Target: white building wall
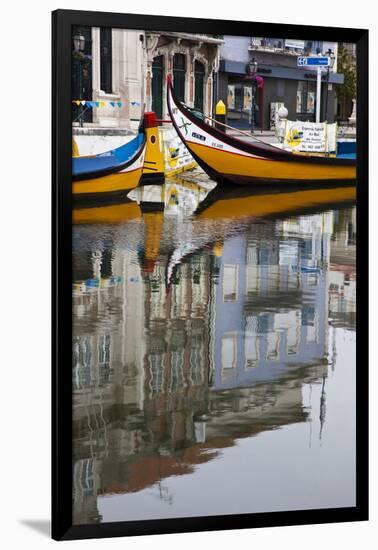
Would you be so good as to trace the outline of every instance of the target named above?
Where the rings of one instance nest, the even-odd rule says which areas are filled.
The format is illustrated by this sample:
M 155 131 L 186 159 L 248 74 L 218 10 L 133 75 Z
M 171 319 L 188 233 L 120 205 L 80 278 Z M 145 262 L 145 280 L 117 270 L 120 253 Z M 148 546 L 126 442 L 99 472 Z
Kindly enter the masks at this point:
M 93 101 L 105 101 L 105 107 L 93 108 L 93 122 L 96 126 L 109 127 L 124 127 L 133 128 L 137 127 L 143 101 L 143 75 L 144 53 L 140 37 L 144 32 L 136 30 L 112 29 L 112 93 L 106 93 L 100 89 L 100 28 L 92 28 L 92 53 L 93 57 L 92 66 L 93 92 Z M 109 101 L 122 102 L 122 107 L 112 107 Z M 138 102 L 134 107 L 131 102 Z

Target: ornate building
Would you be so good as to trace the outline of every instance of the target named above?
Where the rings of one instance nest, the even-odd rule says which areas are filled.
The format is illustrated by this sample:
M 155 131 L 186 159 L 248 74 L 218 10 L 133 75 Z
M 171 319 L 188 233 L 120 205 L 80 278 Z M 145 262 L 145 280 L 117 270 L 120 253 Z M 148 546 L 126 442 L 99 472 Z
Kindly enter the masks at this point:
M 73 112 L 73 123 L 78 123 L 79 116 L 83 117 L 85 125 L 93 125 L 103 127 L 135 127 L 139 119 L 142 106 L 145 105 L 146 110 L 154 110 L 160 119 L 167 119 L 166 92 L 166 78 L 169 73 L 173 76 L 174 87 L 179 97 L 189 105 L 203 112 L 207 115 L 211 115 L 213 102 L 213 79 L 219 65 L 219 50 L 223 40 L 207 35 L 170 32 L 148 32 L 133 30 L 87 27 L 76 27 L 73 31 L 73 37 L 84 37 L 83 53 L 78 55 L 77 51 L 73 50 L 73 100 L 84 100 L 96 103 L 83 111 L 82 107 L 74 105 Z

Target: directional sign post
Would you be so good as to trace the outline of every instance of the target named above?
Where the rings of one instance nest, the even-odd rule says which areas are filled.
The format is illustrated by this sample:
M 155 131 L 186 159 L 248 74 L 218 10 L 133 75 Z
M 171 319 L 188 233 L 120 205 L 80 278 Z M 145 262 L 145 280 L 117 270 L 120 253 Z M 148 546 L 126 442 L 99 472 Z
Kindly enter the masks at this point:
M 321 67 L 330 67 L 330 57 L 322 56 L 315 56 L 311 57 L 301 56 L 297 58 L 297 67 L 317 67 L 317 81 L 316 104 L 316 122 L 319 123 L 320 121 L 321 89 Z
M 322 56 L 306 57 L 302 56 L 297 58 L 297 66 L 312 67 L 328 67 L 330 64 L 330 58 L 328 57 Z

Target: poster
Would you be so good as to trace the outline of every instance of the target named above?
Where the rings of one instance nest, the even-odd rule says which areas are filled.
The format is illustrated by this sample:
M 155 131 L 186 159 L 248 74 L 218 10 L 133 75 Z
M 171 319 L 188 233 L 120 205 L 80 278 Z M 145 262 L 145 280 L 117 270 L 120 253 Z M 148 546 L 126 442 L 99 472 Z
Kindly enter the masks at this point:
M 249 112 L 251 111 L 252 107 L 252 87 L 250 86 L 244 86 L 244 91 L 243 106 L 243 110 Z
M 227 108 L 230 109 L 235 109 L 235 85 L 228 85 L 227 105 Z
M 307 94 L 307 108 L 306 112 L 309 113 L 313 114 L 315 111 L 315 91 L 309 91 Z
M 302 113 L 302 92 L 301 90 L 297 90 L 296 103 L 296 113 Z

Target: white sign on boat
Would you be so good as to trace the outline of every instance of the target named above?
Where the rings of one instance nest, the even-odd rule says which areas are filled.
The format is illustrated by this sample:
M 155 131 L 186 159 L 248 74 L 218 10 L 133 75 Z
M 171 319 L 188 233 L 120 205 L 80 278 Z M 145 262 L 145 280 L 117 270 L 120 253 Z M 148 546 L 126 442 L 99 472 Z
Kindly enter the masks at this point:
M 303 122 L 299 121 L 286 121 L 285 126 L 285 133 L 284 146 L 294 151 L 320 153 L 325 152 L 332 152 L 336 151 L 336 124 Z

